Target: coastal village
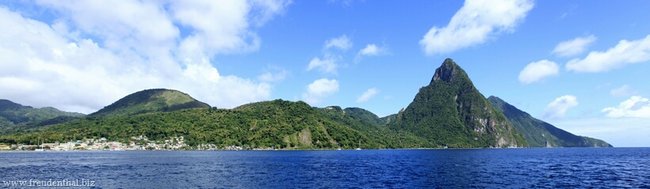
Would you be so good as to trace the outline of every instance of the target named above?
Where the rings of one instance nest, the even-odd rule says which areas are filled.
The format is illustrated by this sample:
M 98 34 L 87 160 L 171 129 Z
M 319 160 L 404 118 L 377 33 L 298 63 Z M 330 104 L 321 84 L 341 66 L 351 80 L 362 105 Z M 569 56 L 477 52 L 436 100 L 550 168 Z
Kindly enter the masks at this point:
M 189 148 L 185 143 L 183 137 L 174 137 L 170 139 L 158 142 L 156 141 L 151 141 L 145 136 L 139 136 L 137 137 L 131 137 L 130 143 L 125 143 L 113 141 L 109 141 L 105 138 L 93 139 L 88 139 L 64 142 L 44 143 L 37 145 L 17 144 L 0 146 L 0 150 L 34 151 L 72 151 L 89 150 L 94 151 L 103 150 L 112 151 L 135 150 L 181 150 Z
M 38 145 L 18 144 L 7 145 L 5 144 L 0 144 L 0 151 L 112 151 L 155 150 L 244 150 L 245 148 L 238 146 L 228 146 L 221 148 L 213 144 L 201 144 L 195 147 L 191 147 L 185 143 L 185 140 L 183 136 L 175 137 L 162 141 L 156 141 L 150 140 L 145 136 L 139 136 L 135 137 L 131 137 L 131 139 L 128 143 L 124 143 L 115 141 L 110 141 L 105 138 L 80 140 L 64 142 L 44 143 Z M 262 149 L 264 150 L 273 150 L 271 149 Z M 260 149 L 253 149 L 256 150 L 262 150 Z

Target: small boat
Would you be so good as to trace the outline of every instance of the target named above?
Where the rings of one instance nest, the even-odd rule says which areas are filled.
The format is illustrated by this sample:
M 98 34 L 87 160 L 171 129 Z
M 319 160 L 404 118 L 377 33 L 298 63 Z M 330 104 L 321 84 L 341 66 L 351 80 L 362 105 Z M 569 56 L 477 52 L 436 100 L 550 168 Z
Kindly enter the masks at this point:
M 361 148 L 357 148 L 354 150 L 361 150 Z

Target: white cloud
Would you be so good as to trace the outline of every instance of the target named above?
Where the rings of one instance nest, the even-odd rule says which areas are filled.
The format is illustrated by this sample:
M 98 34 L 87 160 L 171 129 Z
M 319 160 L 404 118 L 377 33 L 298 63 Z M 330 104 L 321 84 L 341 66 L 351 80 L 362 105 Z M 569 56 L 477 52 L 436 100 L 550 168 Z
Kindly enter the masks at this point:
M 368 44 L 367 46 L 362 49 L 358 52 L 358 55 L 363 56 L 377 56 L 383 54 L 385 51 L 385 49 L 378 46 L 374 44 Z
M 628 99 L 620 103 L 618 107 L 608 107 L 603 109 L 602 112 L 606 113 L 606 117 L 617 118 L 621 118 L 625 117 L 634 118 L 650 118 L 650 99 L 639 96 L 633 96 Z
M 650 133 L 650 123 L 647 119 L 641 118 L 615 118 L 600 117 L 596 118 L 589 118 L 567 119 L 558 120 L 552 124 L 566 130 L 567 131 L 577 135 L 593 137 L 600 139 L 602 139 L 616 147 L 647 147 L 650 142 L 650 137 L 648 137 L 648 133 Z
M 544 117 L 551 118 L 560 118 L 564 117 L 567 111 L 572 108 L 578 105 L 578 102 L 576 97 L 571 95 L 565 95 L 559 97 L 555 99 L 547 105 L 547 107 L 545 111 Z
M 349 38 L 345 35 L 341 35 L 341 36 L 334 38 L 325 41 L 324 50 L 325 50 L 323 58 L 315 57 L 311 59 L 307 67 L 307 71 L 315 70 L 316 69 L 323 73 L 336 74 L 338 67 L 337 61 L 341 60 L 341 56 L 337 53 L 329 50 L 332 48 L 339 49 L 344 51 L 349 49 L 353 45 Z
M 303 100 L 312 105 L 316 105 L 320 103 L 323 99 L 339 91 L 339 85 L 338 81 L 334 79 L 329 79 L 323 78 L 321 79 L 316 80 L 307 86 L 307 90 L 303 95 Z
M 368 44 L 358 52 L 354 59 L 354 62 L 358 62 L 362 60 L 364 58 L 362 57 L 373 56 L 378 56 L 387 54 L 387 50 L 386 47 L 382 47 L 375 44 Z
M 258 80 L 268 83 L 278 82 L 283 80 L 287 77 L 289 73 L 287 70 L 278 68 L 275 68 L 271 71 L 267 71 L 262 74 L 258 76 Z
M 519 77 L 519 82 L 526 84 L 530 84 L 541 80 L 547 77 L 558 75 L 559 71 L 558 65 L 554 62 L 547 60 L 542 60 L 530 63 L 520 72 Z
M 533 2 L 529 0 L 467 0 L 462 7 L 451 19 L 447 26 L 441 28 L 433 26 L 420 41 L 420 45 L 424 48 L 424 52 L 429 55 L 452 52 L 464 48 L 483 43 L 490 37 L 501 32 L 505 32 L 512 31 L 515 26 L 522 20 L 533 7 Z
M 577 55 L 586 51 L 587 47 L 594 42 L 597 38 L 593 35 L 591 35 L 584 37 L 580 37 L 570 40 L 561 42 L 554 48 L 553 53 L 559 56 L 563 56 L 565 57 Z
M 619 41 L 617 45 L 605 51 L 592 51 L 584 59 L 576 59 L 570 60 L 566 65 L 566 69 L 577 72 L 602 72 L 621 67 L 627 64 L 630 64 L 646 62 L 650 60 L 650 35 L 647 35 L 645 38 L 631 41 L 623 40 Z
M 375 88 L 369 88 L 362 94 L 357 98 L 356 102 L 358 103 L 362 103 L 366 102 L 375 96 L 379 93 L 379 90 Z
M 57 11 L 62 17 L 60 21 L 64 24 L 71 24 L 73 28 L 101 39 L 102 46 L 112 50 L 128 54 L 135 50 L 138 55 L 148 55 L 153 58 L 162 52 L 175 48 L 179 60 L 197 62 L 206 57 L 221 53 L 247 52 L 257 50 L 260 44 L 260 39 L 251 29 L 261 25 L 275 15 L 281 13 L 290 2 L 283 0 L 263 0 L 241 1 L 236 0 L 214 1 L 207 0 L 182 2 L 170 1 L 127 1 L 116 4 L 112 1 L 107 0 L 78 2 L 70 0 L 57 1 L 51 0 L 36 1 L 41 6 Z M 180 36 L 180 26 L 187 30 L 187 36 Z
M 286 1 L 250 1 L 214 2 L 200 6 L 193 4 L 180 4 L 152 1 L 127 1 L 117 4 L 110 1 L 66 2 L 45 0 L 36 2 L 44 8 L 55 11 L 57 16 L 51 26 L 43 22 L 25 17 L 16 12 L 0 7 L 0 28 L 4 28 L 0 35 L 0 86 L 2 97 L 33 106 L 53 106 L 64 110 L 90 113 L 130 93 L 149 88 L 169 88 L 181 90 L 200 100 L 222 108 L 229 108 L 248 102 L 269 99 L 271 86 L 264 82 L 259 82 L 231 75 L 223 75 L 209 62 L 215 54 L 250 50 L 257 42 L 248 37 L 255 36 L 251 23 L 269 19 L 286 5 Z M 192 39 L 199 42 L 191 52 L 186 47 Z M 187 31 L 187 36 L 180 33 L 180 27 Z M 192 17 L 195 13 L 201 17 Z
M 100 39 L 103 47 L 123 53 L 132 53 L 128 50 L 134 50 L 142 54 L 152 55 L 151 53 L 169 48 L 174 45 L 174 41 L 180 34 L 179 30 L 164 10 L 163 5 L 150 1 L 125 1 L 120 3 L 116 3 L 107 0 L 103 1 L 87 1 L 79 2 L 71 0 L 41 0 L 35 2 L 39 5 L 57 12 L 62 17 L 56 20 L 60 27 L 81 31 L 85 34 L 94 36 L 94 40 Z
M 331 39 L 327 40 L 325 43 L 324 48 L 326 49 L 337 48 L 341 50 L 347 50 L 351 48 L 352 47 L 352 43 L 350 39 L 346 36 L 348 35 L 341 35 L 341 36 Z
M 623 86 L 610 90 L 610 95 L 616 97 L 623 97 L 630 96 L 636 93 L 629 85 L 623 85 Z
M 336 62 L 337 61 L 335 57 L 327 56 L 322 59 L 317 57 L 313 58 L 309 63 L 306 71 L 310 71 L 316 69 L 324 73 L 332 73 L 332 74 L 336 73 L 338 66 Z
M 202 1 L 174 1 L 170 5 L 171 12 L 174 18 L 180 25 L 192 28 L 193 30 L 192 34 L 181 41 L 179 49 L 182 56 L 191 60 L 196 59 L 196 57 L 209 56 L 220 53 L 245 52 L 257 50 L 260 44 L 260 40 L 256 33 L 252 32 L 250 29 L 255 26 L 260 26 L 276 14 L 281 13 L 284 8 L 289 4 L 288 1 L 278 0 L 279 1 L 268 0 L 246 1 L 235 0 L 217 1 L 204 0 Z
M 279 14 L 283 14 L 286 9 L 292 2 L 292 0 L 250 0 L 249 2 L 253 10 L 250 10 L 258 13 L 250 15 L 253 23 L 258 27 L 264 24 L 270 20 L 274 17 Z

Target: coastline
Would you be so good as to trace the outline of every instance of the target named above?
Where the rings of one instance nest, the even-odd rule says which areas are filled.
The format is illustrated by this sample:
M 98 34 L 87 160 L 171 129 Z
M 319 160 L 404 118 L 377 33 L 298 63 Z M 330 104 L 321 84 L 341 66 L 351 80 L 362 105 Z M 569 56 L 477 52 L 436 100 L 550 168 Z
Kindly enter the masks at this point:
M 291 149 L 287 148 L 281 149 L 265 149 L 267 148 L 249 149 L 234 150 L 224 149 L 215 149 L 207 150 L 187 149 L 165 150 L 45 150 L 41 151 L 29 150 L 0 150 L 0 153 L 10 152 L 8 153 L 18 152 L 39 153 L 43 152 L 47 153 L 58 152 L 122 152 L 161 152 L 165 151 L 174 152 L 190 152 L 194 151 L 196 152 L 219 151 L 225 152 L 234 151 L 370 151 L 393 150 L 496 150 L 519 149 L 564 149 L 568 148 L 572 149 L 589 148 L 587 149 L 598 148 L 644 148 L 642 147 L 550 147 L 517 147 L 515 148 L 379 148 L 357 149 L 340 149 L 318 148 L 297 148 Z

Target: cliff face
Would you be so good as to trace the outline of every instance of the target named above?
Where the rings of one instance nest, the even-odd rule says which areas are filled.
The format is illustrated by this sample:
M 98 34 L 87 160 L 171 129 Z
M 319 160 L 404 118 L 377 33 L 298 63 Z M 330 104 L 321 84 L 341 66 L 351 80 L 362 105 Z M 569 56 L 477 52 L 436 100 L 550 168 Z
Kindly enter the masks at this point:
M 477 90 L 463 69 L 450 59 L 446 59 L 440 67 L 436 69 L 435 73 L 429 85 L 422 87 L 408 107 L 397 115 L 395 121 L 390 124 L 392 128 L 406 130 L 426 139 L 432 143 L 432 145 L 454 147 L 509 147 L 526 146 L 526 142 L 500 111 L 495 110 L 482 94 Z

